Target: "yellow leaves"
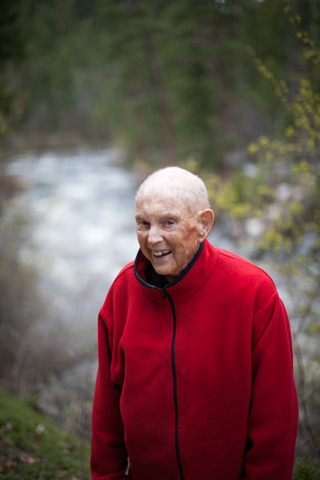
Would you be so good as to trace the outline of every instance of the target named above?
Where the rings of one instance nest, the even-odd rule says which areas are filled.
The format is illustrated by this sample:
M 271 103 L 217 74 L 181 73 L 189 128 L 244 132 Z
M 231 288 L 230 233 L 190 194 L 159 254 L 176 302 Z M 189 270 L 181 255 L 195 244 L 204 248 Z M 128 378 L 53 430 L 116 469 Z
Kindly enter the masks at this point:
M 317 143 L 320 139 L 320 96 L 312 90 L 310 82 L 308 79 L 302 78 L 300 80 L 300 86 L 299 93 L 296 95 L 295 100 L 292 105 L 292 112 L 294 116 L 294 121 L 295 125 L 300 132 L 304 132 L 304 136 L 302 139 L 306 150 L 312 153 L 316 153 L 316 149 Z
M 248 145 L 247 149 L 248 153 L 252 156 L 257 156 L 260 151 L 263 150 L 267 149 L 269 147 L 270 143 L 269 139 L 265 136 L 261 136 L 257 141 L 256 143 L 252 143 Z M 271 160 L 272 156 L 271 158 L 268 151 L 267 153 L 267 160 Z
M 300 15 L 296 15 L 295 18 L 296 22 L 299 24 L 301 24 L 301 19 Z
M 276 252 L 279 252 L 284 242 L 284 238 L 282 234 L 278 232 L 277 231 L 274 227 L 271 227 L 270 229 L 266 231 L 264 238 L 259 242 L 259 247 L 264 250 L 267 250 L 271 248 Z
M 274 189 L 267 185 L 259 185 L 257 189 L 257 194 L 261 197 L 272 199 L 275 195 Z
M 315 170 L 313 166 L 311 166 L 305 159 L 294 165 L 293 164 L 292 169 L 293 172 L 298 174 L 303 173 L 309 173 Z
M 313 192 L 313 188 L 316 182 L 317 175 L 315 166 L 309 164 L 306 160 L 303 160 L 298 163 L 292 166 L 291 168 L 296 177 L 296 182 L 304 192 L 304 197 L 310 196 Z
M 303 213 L 304 209 L 303 205 L 301 203 L 293 202 L 295 203 L 291 203 L 289 209 L 290 214 L 294 216 L 300 215 Z
M 276 79 L 256 55 L 254 51 L 250 49 L 259 70 L 265 78 L 269 79 L 290 113 L 292 125 L 287 126 L 281 137 L 274 140 L 262 136 L 247 146 L 248 155 L 252 156 L 251 163 L 255 158 L 256 174 L 250 178 L 240 174 L 224 182 L 214 182 L 214 196 L 217 208 L 237 222 L 244 224 L 246 219 L 259 218 L 264 223 L 260 236 L 259 248 L 272 250 L 275 255 L 283 251 L 295 257 L 298 245 L 303 245 L 304 239 L 311 227 L 320 234 L 320 207 L 317 203 L 319 195 L 320 175 L 314 164 L 319 155 L 320 135 L 320 95 L 314 92 L 310 81 L 306 78 L 299 78 L 298 92 L 289 104 L 288 88 L 285 82 Z M 299 31 L 297 36 L 302 42 L 306 38 L 310 48 L 311 42 L 306 31 Z M 280 195 L 281 185 L 287 185 L 286 196 Z M 301 267 L 297 260 L 290 265 L 300 271 Z M 314 52 L 312 58 L 320 58 L 320 52 Z M 292 17 L 297 25 L 301 18 Z M 313 245 L 314 251 L 319 251 L 320 241 L 319 246 Z M 289 12 L 291 8 L 287 5 L 284 9 Z
M 309 151 L 314 152 L 316 142 L 320 140 L 320 95 L 313 91 L 310 81 L 306 78 L 300 78 L 300 86 L 298 94 L 295 97 L 294 101 L 289 103 L 288 96 L 289 90 L 287 84 L 282 80 L 278 80 L 273 75 L 256 55 L 253 49 L 250 49 L 259 70 L 261 74 L 273 84 L 276 94 L 278 95 L 288 111 L 292 112 L 295 127 L 299 130 L 305 130 L 309 138 L 313 139 L 306 144 Z M 249 155 L 257 155 L 259 148 L 268 148 L 268 139 L 261 137 L 257 143 L 250 144 L 248 148 Z M 309 38 L 307 32 L 303 31 L 299 31 L 296 35 L 311 47 L 312 43 Z M 286 128 L 285 134 L 288 139 L 292 138 L 296 132 L 293 126 Z M 320 52 L 315 51 L 312 55 L 309 50 L 309 57 L 320 63 Z M 299 151 L 296 145 L 295 149 L 291 146 L 289 152 Z M 272 157 L 268 154 L 266 159 L 270 161 Z M 294 20 L 298 21 L 298 17 Z
M 304 55 L 306 59 L 310 59 L 314 58 L 317 54 L 316 50 L 312 49 L 307 50 L 304 54 Z
M 261 74 L 265 77 L 270 79 L 274 77 L 273 76 L 262 63 L 258 65 L 259 70 Z
M 234 184 L 230 180 L 228 181 L 222 182 L 220 178 L 212 174 L 206 181 L 206 185 L 209 197 L 209 199 L 213 201 L 215 210 L 220 211 L 235 219 L 242 219 L 248 216 L 252 210 L 252 205 L 247 201 L 239 201 L 239 195 Z
M 293 105 L 293 109 L 292 111 L 296 118 L 298 118 L 303 115 L 304 111 L 303 107 L 302 106 L 299 102 L 295 102 Z
M 266 136 L 262 136 L 255 142 L 249 144 L 247 148 L 248 154 L 262 161 L 273 162 L 273 161 L 279 163 L 290 159 L 303 152 L 303 148 L 310 149 L 310 145 L 306 143 L 303 144 L 300 138 L 298 142 L 288 142 L 276 140 L 270 141 Z M 297 132 L 295 128 L 291 126 L 288 126 L 285 131 L 285 135 L 287 139 L 294 140 Z M 312 148 L 314 148 L 314 141 L 312 141 Z M 304 121 L 302 118 L 301 120 L 302 124 Z M 320 123 L 320 116 L 319 121 Z
M 243 219 L 249 216 L 252 210 L 252 208 L 250 204 L 248 203 L 241 203 L 233 205 L 231 212 L 234 218 L 238 220 Z
M 269 145 L 269 141 L 267 137 L 263 136 L 261 136 L 258 140 L 259 145 L 263 148 L 265 148 Z
M 285 135 L 287 138 L 291 138 L 294 135 L 295 131 L 293 127 L 292 126 L 288 126 L 285 130 Z
M 250 143 L 247 148 L 248 153 L 253 156 L 257 154 L 259 150 L 259 147 L 257 143 Z
M 309 333 L 314 335 L 315 334 L 319 334 L 320 332 L 320 325 L 318 324 L 312 324 L 314 325 L 310 325 L 310 327 L 308 329 Z
M 199 163 L 195 158 L 191 157 L 189 157 L 185 163 L 185 168 L 195 174 L 199 171 Z
M 307 78 L 303 77 L 302 76 L 299 80 L 300 82 L 300 86 L 304 89 L 310 89 L 311 85 L 309 80 Z
M 309 32 L 305 30 L 301 30 L 301 19 L 300 15 L 294 15 L 289 4 L 285 1 L 286 5 L 284 8 L 284 12 L 288 14 L 289 18 L 289 22 L 294 25 L 297 29 L 296 36 L 305 47 L 304 51 L 304 55 L 307 59 L 312 60 L 315 65 L 320 66 L 320 51 L 314 48 L 316 43 L 310 38 Z
M 305 58 L 312 61 L 317 65 L 319 65 L 320 63 L 320 52 L 314 48 L 314 42 L 312 41 L 309 42 L 309 47 L 304 53 Z
M 229 183 L 225 185 L 224 184 L 224 188 L 220 189 L 219 195 L 215 197 L 216 204 L 222 209 L 225 210 L 231 210 L 236 202 L 236 195 L 230 184 Z

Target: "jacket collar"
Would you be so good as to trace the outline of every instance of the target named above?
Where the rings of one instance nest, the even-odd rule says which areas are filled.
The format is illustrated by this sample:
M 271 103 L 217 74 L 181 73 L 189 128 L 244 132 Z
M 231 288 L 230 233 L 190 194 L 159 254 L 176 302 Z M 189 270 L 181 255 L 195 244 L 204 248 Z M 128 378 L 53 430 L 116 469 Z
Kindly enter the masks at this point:
M 141 250 L 138 251 L 134 265 L 134 270 L 135 276 L 141 287 L 149 297 L 156 301 L 162 301 L 163 295 L 165 291 L 169 294 L 174 301 L 181 301 L 195 294 L 206 283 L 213 273 L 216 264 L 217 252 L 215 248 L 206 239 L 201 245 L 196 255 L 179 277 L 173 283 L 165 283 L 164 278 L 156 273 L 150 263 L 143 254 Z

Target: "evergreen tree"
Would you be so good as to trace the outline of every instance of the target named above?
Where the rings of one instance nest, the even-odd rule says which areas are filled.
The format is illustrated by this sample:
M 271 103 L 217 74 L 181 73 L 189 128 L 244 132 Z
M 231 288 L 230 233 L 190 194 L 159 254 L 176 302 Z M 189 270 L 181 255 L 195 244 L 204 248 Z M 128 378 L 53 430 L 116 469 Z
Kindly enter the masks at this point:
M 92 3 L 81 0 L 24 0 L 19 7 L 19 14 L 24 28 L 27 59 L 19 67 L 19 72 L 14 79 L 25 98 L 24 121 L 28 131 L 43 135 L 47 133 L 79 131 L 82 137 L 98 134 L 105 140 L 112 139 L 126 147 L 131 159 L 141 159 L 154 165 L 183 162 L 191 158 L 204 165 L 212 165 L 220 169 L 230 169 L 235 164 L 228 152 L 244 150 L 246 144 L 265 131 L 271 134 L 280 130 L 286 120 L 286 114 L 267 82 L 255 73 L 254 65 L 247 49 L 248 44 L 253 47 L 271 71 L 289 77 L 302 68 L 299 62 L 299 51 L 290 39 L 290 28 L 283 19 L 283 3 L 278 0 L 200 0 L 196 2 L 189 0 L 96 0 Z M 316 27 L 311 0 L 307 0 L 309 13 L 301 16 L 301 21 Z M 291 0 L 298 12 L 303 8 L 300 0 Z M 18 0 L 14 0 L 6 5 L 18 4 Z
M 246 46 L 252 42 L 266 61 L 274 64 L 279 72 L 289 65 L 288 49 L 290 29 L 283 27 L 283 6 L 277 0 L 266 0 L 260 3 L 253 0 L 242 1 L 230 0 L 224 2 L 200 0 L 196 2 L 188 0 L 178 0 L 174 2 L 154 0 L 136 0 L 131 2 L 111 0 L 100 0 L 101 14 L 101 24 L 106 28 L 106 61 L 114 66 L 117 79 L 114 98 L 117 105 L 115 129 L 129 139 L 131 154 L 148 161 L 169 163 L 182 161 L 189 157 L 195 158 L 198 162 L 222 167 L 225 161 L 223 152 L 236 148 L 243 148 L 246 142 L 253 139 L 250 129 L 256 127 L 249 122 L 246 130 L 242 125 L 248 107 L 258 112 L 264 107 L 264 113 L 276 119 L 283 113 L 271 88 L 262 83 L 253 72 Z
M 12 121 L 17 115 L 17 104 L 13 93 L 5 79 L 4 72 L 5 68 L 10 61 L 20 60 L 23 56 L 24 52 L 23 33 L 23 29 L 20 20 L 19 9 L 21 5 L 21 0 L 1 0 L 0 7 L 0 141 L 7 135 L 9 126 Z

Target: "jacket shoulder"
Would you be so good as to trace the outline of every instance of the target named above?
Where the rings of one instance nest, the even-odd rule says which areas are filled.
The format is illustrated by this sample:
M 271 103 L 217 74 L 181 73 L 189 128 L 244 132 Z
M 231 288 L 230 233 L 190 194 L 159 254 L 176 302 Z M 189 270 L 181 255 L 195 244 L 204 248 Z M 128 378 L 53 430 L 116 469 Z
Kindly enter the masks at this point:
M 129 271 L 133 270 L 134 265 L 134 261 L 131 261 L 121 269 L 117 276 L 116 275 L 115 281 L 123 275 Z
M 132 261 L 122 268 L 112 283 L 108 291 L 107 295 L 100 311 L 100 315 L 104 316 L 109 314 L 113 312 L 115 305 L 124 305 L 128 301 L 128 297 L 132 288 L 134 273 L 133 268 L 135 263 Z
M 222 268 L 226 274 L 232 275 L 233 279 L 241 279 L 245 281 L 245 283 L 252 281 L 257 287 L 259 284 L 268 285 L 270 289 L 276 291 L 276 287 L 274 282 L 270 275 L 263 269 L 252 262 L 232 252 L 219 248 L 217 248 L 218 254 L 218 260 Z
M 120 284 L 124 284 L 129 281 L 131 280 L 131 276 L 134 275 L 134 261 L 131 261 L 126 265 L 122 268 L 113 281 L 110 287 L 110 290 L 112 290 Z

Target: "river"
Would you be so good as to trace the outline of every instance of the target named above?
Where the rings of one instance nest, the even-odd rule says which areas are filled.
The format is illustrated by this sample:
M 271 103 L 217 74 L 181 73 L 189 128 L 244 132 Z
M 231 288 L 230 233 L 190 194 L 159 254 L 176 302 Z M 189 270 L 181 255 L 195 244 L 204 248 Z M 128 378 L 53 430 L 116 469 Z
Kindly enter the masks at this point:
M 66 343 L 68 351 L 65 356 L 63 373 L 48 378 L 39 400 L 41 409 L 62 423 L 61 408 L 78 400 L 80 384 L 82 391 L 93 387 L 96 368 L 96 318 L 111 282 L 122 267 L 136 256 L 138 245 L 135 234 L 134 213 L 134 197 L 138 181 L 135 174 L 119 166 L 119 159 L 115 150 L 105 149 L 97 151 L 80 150 L 72 153 L 62 154 L 49 152 L 39 155 L 24 155 L 13 159 L 8 166 L 6 174 L 20 177 L 27 187 L 18 200 L 32 214 L 33 224 L 31 244 L 21 250 L 22 261 L 31 263 L 39 270 L 42 290 L 50 301 L 48 309 L 55 309 L 55 315 L 48 315 L 46 321 L 34 327 L 45 336 L 52 335 L 52 342 L 58 341 L 55 331 L 63 329 L 66 337 L 73 340 Z

